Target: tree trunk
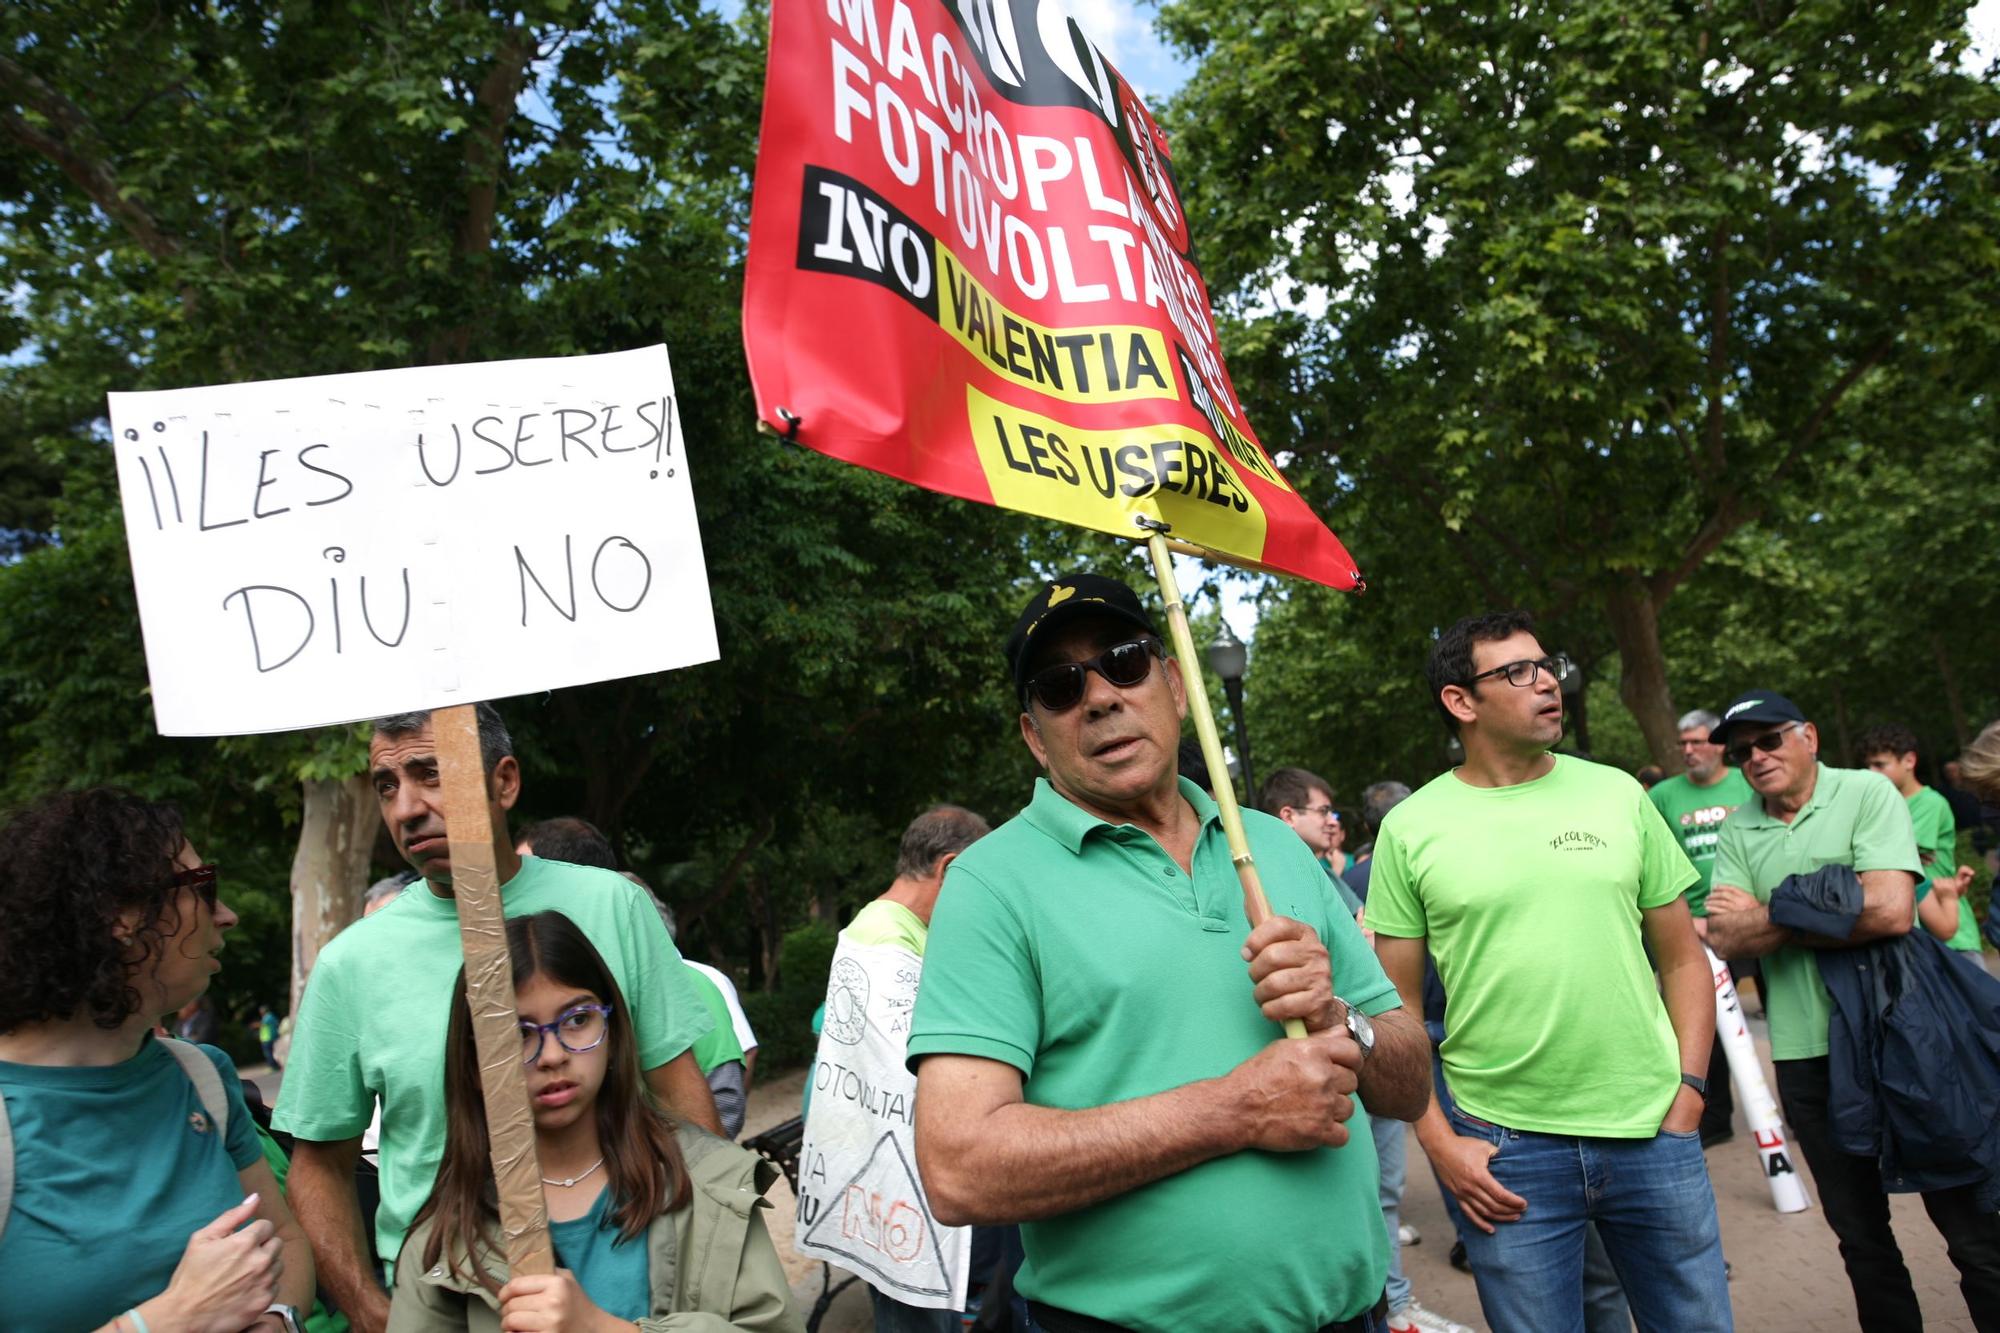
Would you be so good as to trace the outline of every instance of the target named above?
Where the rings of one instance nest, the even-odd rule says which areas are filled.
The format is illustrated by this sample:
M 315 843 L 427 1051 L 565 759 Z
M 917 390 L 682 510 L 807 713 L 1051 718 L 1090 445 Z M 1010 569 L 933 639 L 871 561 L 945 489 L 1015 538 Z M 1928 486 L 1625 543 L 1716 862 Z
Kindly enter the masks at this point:
M 308 779 L 302 783 L 304 811 L 291 877 L 293 929 L 291 1012 L 297 1014 L 307 978 L 319 952 L 339 931 L 359 918 L 368 884 L 372 850 L 379 818 L 366 775 L 358 775 L 344 780 Z
M 1636 575 L 1626 575 L 1605 594 L 1605 612 L 1621 661 L 1620 696 L 1638 723 L 1652 760 L 1670 775 L 1685 769 L 1679 749 L 1676 715 L 1667 679 L 1658 626 L 1658 607 L 1648 589 Z
M 1951 716 L 1957 748 L 1962 750 L 1970 743 L 1971 737 L 1955 673 L 1943 636 L 1933 631 L 1931 640 Z M 1931 764 L 1933 782 L 1941 778 L 1941 770 L 1937 762 Z

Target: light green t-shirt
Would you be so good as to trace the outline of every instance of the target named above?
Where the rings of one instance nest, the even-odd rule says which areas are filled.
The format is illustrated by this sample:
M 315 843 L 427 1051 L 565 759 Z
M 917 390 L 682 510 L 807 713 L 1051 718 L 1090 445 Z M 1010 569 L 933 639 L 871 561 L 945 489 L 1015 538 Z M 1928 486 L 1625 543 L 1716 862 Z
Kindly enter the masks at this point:
M 455 904 L 418 883 L 381 910 L 345 929 L 319 954 L 303 998 L 273 1120 L 276 1128 L 308 1141 L 342 1141 L 363 1135 L 379 1097 L 382 1113 L 379 1159 L 381 1203 L 375 1219 L 378 1255 L 393 1264 L 411 1219 L 430 1193 L 445 1143 L 443 1065 L 454 983 L 464 963 Z M 553 909 L 575 921 L 603 958 L 623 993 L 623 1016 L 634 1024 L 642 1067 L 651 1070 L 686 1052 L 711 1023 L 648 893 L 614 872 L 526 856 L 519 873 L 503 887 L 503 910 L 509 918 Z
M 920 958 L 924 955 L 928 932 L 927 924 L 902 904 L 878 898 L 864 905 L 843 931 L 855 944 L 864 946 L 889 945 L 908 950 Z
M 1812 796 L 1789 825 L 1769 815 L 1760 800 L 1747 803 L 1732 813 L 1721 831 L 1713 883 L 1740 887 L 1767 904 L 1776 886 L 1791 874 L 1808 873 L 1830 864 L 1848 865 L 1857 872 L 1888 869 L 1916 872 L 1919 864 L 1907 806 L 1887 777 L 1868 770 L 1833 769 L 1820 764 Z M 1774 1060 L 1815 1058 L 1827 1054 L 1831 1003 L 1811 948 L 1787 943 L 1762 961 L 1762 982 Z
M 713 1025 L 692 1046 L 697 1065 L 705 1077 L 715 1069 L 732 1061 L 743 1062 L 744 1052 L 736 1035 L 726 1000 L 712 979 L 690 965 L 683 963 L 694 989 Z
M 1240 949 L 1248 932 L 1240 886 L 1213 799 L 1184 779 L 1179 792 L 1202 821 L 1189 877 L 1145 831 L 1092 818 L 1039 778 L 1027 809 L 967 849 L 949 868 L 934 916 L 909 1047 L 913 1067 L 931 1053 L 967 1054 L 1020 1069 L 1029 1104 L 1075 1110 L 1144 1097 L 1224 1074 L 1283 1035 L 1258 1009 Z M 1352 1317 L 1380 1297 L 1388 1260 L 1372 1141 L 1357 1115 L 1345 1147 L 1300 1153 L 1237 1152 L 1061 1216 L 1021 1224 L 1026 1259 L 1015 1285 L 1028 1298 L 1139 1330 L 1229 1329 L 1234 1333 L 1291 1333 Z M 1245 830 L 1274 911 L 1306 923 L 1327 943 L 1338 994 L 1370 1016 L 1398 1006 L 1397 996 L 1306 845 L 1282 821 L 1245 811 Z
M 1671 904 L 1698 876 L 1636 781 L 1619 770 L 1567 756 L 1555 756 L 1554 768 L 1537 780 L 1500 788 L 1475 788 L 1448 771 L 1395 807 L 1380 830 L 1375 850 L 1367 922 L 1379 935 L 1427 939 L 1448 999 L 1448 1036 L 1439 1051 L 1451 1093 L 1469 1114 L 1515 1129 L 1576 1136 L 1638 1138 L 1654 1136 L 1680 1086 L 1679 1047 L 1642 942 L 1642 911 Z
M 1754 797 L 1754 791 L 1738 769 L 1727 768 L 1719 782 L 1699 787 L 1685 773 L 1662 781 L 1647 791 L 1648 799 L 1665 820 L 1697 872 L 1697 881 L 1685 893 L 1692 915 L 1704 917 L 1720 828 L 1729 811 Z

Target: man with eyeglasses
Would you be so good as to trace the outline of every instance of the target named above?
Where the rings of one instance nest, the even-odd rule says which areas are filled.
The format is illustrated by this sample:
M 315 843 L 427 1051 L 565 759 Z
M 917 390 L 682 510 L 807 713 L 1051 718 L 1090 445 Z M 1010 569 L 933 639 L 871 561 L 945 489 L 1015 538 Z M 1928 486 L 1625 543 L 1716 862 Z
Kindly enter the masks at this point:
M 1714 1024 L 1712 977 L 1682 895 L 1697 875 L 1632 776 L 1551 750 L 1563 733 L 1561 681 L 1570 665 L 1545 651 L 1525 613 L 1502 612 L 1461 619 L 1435 642 L 1425 671 L 1432 699 L 1464 747 L 1464 764 L 1430 782 L 1387 814 L 1376 844 L 1367 913 L 1379 955 L 1408 1006 L 1420 1004 L 1427 945 L 1449 998 L 1448 1025 L 1440 1053 L 1453 1110 L 1432 1103 L 1417 1123 L 1417 1139 L 1472 1224 L 1465 1238 L 1485 1316 L 1497 1333 L 1583 1326 L 1586 1225 L 1593 1222 L 1623 1281 L 1631 1311 L 1642 1328 L 1725 1331 L 1732 1326 L 1715 1204 L 1697 1134 Z
M 917 1152 L 931 1211 L 946 1224 L 1020 1222 L 1026 1258 L 1015 1280 L 1036 1328 L 1052 1333 L 1125 1329 L 1376 1333 L 1387 1260 L 1372 1143 L 1347 1131 L 1357 1088 L 1379 1115 L 1414 1116 L 1427 1096 L 1427 1039 L 1395 995 L 1310 851 L 1282 822 L 1253 811 L 1243 816 L 1250 848 L 1276 916 L 1249 931 L 1239 882 L 1214 801 L 1175 770 L 1186 699 L 1180 671 L 1133 591 L 1111 578 L 1075 574 L 1037 590 L 1004 645 L 1024 743 L 1044 772 L 1023 812 L 963 852 L 949 870 L 932 923 L 908 1051 L 918 1075 Z M 1281 1022 L 1302 1019 L 1308 1038 L 1286 1040 Z
M 393 1266 L 412 1217 L 430 1194 L 446 1142 L 441 1082 L 453 987 L 463 962 L 431 716 L 427 711 L 378 719 L 370 744 L 371 779 L 391 840 L 423 881 L 341 933 L 318 955 L 303 998 L 273 1124 L 296 1137 L 288 1185 L 292 1206 L 312 1245 L 320 1281 L 357 1330 L 378 1333 L 387 1326 L 389 1297 L 377 1279 L 374 1258 Z M 711 1025 L 648 894 L 611 871 L 517 855 L 505 823 L 521 792 L 522 775 L 504 721 L 489 703 L 478 704 L 478 727 L 503 912 L 510 917 L 551 909 L 570 917 L 604 957 L 623 991 L 650 1088 L 675 1113 L 719 1133 L 715 1106 L 689 1048 Z M 379 1102 L 380 1203 L 372 1218 L 362 1216 L 354 1171 Z
M 1830 1109 L 1834 1093 L 1829 1058 L 1832 1003 L 1815 954 L 1909 934 L 1916 921 L 1914 887 L 1922 867 L 1907 805 L 1887 776 L 1872 771 L 1831 768 L 1820 762 L 1818 731 L 1793 702 L 1771 690 L 1752 690 L 1731 703 L 1714 735 L 1759 797 L 1735 810 L 1722 826 L 1708 907 L 1711 944 L 1728 957 L 1762 957 L 1771 1050 L 1784 1117 L 1811 1171 L 1825 1219 L 1837 1236 L 1863 1329 L 1915 1333 L 1925 1324 L 1892 1228 L 1880 1158 L 1843 1151 Z M 1924 1208 L 1945 1238 L 1976 1328 L 2000 1329 L 2000 1217 L 1980 1208 L 1974 1184 L 1923 1192 Z M 1864 905 L 1847 938 L 1837 940 L 1773 925 L 1767 903 L 1784 879 L 1830 865 L 1850 866 L 1860 880 Z
M 1686 771 L 1651 786 L 1647 796 L 1682 846 L 1699 877 L 1684 894 L 1698 935 L 1707 940 L 1706 906 L 1719 830 L 1729 812 L 1755 795 L 1739 771 L 1723 764 L 1723 747 L 1711 739 L 1711 732 L 1722 720 L 1714 712 L 1703 709 L 1689 712 L 1678 720 L 1679 748 Z M 1734 1103 L 1726 1057 L 1718 1035 L 1711 1052 L 1708 1070 L 1708 1092 L 1700 1129 L 1704 1149 L 1731 1138 Z M 1745 974 L 1731 963 L 1739 979 Z

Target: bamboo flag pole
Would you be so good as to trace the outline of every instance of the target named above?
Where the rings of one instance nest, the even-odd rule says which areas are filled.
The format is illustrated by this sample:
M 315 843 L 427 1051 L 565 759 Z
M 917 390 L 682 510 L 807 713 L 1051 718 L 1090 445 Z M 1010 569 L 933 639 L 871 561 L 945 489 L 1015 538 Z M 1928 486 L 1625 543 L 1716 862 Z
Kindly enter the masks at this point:
M 1159 528 L 1142 519 L 1148 530 L 1147 544 L 1165 607 L 1176 657 L 1179 661 L 1200 748 L 1213 780 L 1212 786 L 1232 858 L 1243 888 L 1246 917 L 1253 930 L 1272 914 L 1251 854 L 1207 693 L 1184 604 L 1172 567 L 1172 546 Z M 1307 1034 L 1302 1020 L 1290 1019 L 1283 1024 L 1288 1037 L 1303 1039 Z
M 466 993 L 477 1049 L 504 1248 L 512 1275 L 550 1275 L 555 1267 L 521 1054 L 522 1046 L 496 863 L 486 777 L 473 705 L 435 709 L 432 719 L 455 896 L 465 960 Z

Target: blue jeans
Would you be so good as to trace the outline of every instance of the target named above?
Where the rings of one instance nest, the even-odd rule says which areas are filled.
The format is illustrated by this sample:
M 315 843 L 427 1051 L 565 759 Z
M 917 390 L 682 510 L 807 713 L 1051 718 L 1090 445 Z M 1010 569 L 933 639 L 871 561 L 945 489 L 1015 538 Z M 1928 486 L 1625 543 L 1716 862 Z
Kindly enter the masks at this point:
M 1392 1315 L 1412 1300 L 1412 1287 L 1403 1270 L 1398 1236 L 1400 1225 L 1400 1205 L 1405 1186 L 1407 1159 L 1406 1124 L 1399 1120 L 1371 1114 L 1369 1118 L 1379 1164 L 1379 1203 L 1388 1238 L 1389 1258 L 1386 1286 L 1387 1308 Z
M 1594 1223 L 1622 1283 L 1640 1333 L 1730 1333 L 1733 1327 L 1715 1203 L 1697 1132 L 1660 1134 L 1644 1139 L 1585 1138 L 1520 1131 L 1491 1124 L 1453 1108 L 1450 1117 L 1455 1131 L 1499 1146 L 1488 1167 L 1499 1184 L 1528 1201 L 1521 1220 L 1498 1224 L 1493 1235 L 1469 1228 L 1465 1238 L 1484 1314 L 1496 1333 L 1580 1333 L 1585 1327 L 1583 1288 L 1587 1223 Z

